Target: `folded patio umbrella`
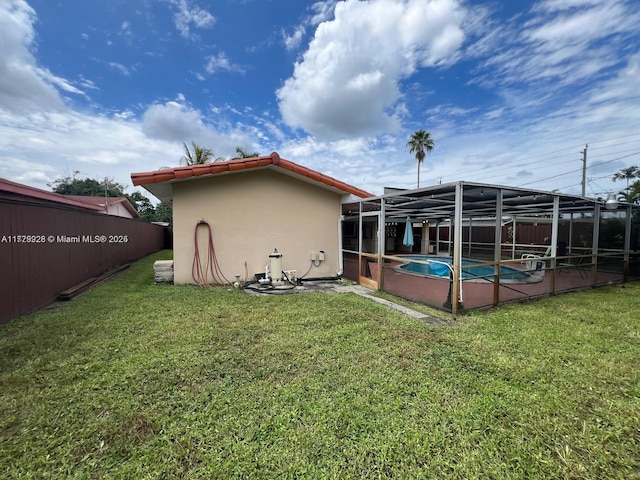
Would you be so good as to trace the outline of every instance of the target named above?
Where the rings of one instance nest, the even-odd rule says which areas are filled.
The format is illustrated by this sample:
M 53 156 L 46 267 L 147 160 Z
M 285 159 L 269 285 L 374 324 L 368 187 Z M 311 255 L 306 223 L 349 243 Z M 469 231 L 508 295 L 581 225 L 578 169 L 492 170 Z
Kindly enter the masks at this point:
M 409 247 L 413 246 L 414 244 L 413 233 L 413 228 L 412 223 L 409 217 L 407 217 L 404 236 L 403 241 L 403 245 Z

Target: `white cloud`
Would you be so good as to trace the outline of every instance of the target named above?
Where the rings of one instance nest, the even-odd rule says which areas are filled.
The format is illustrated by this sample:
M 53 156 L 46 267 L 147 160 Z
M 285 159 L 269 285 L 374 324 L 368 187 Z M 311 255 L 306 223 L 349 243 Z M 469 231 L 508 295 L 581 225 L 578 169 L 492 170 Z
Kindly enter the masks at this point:
M 119 63 L 115 62 L 109 62 L 108 64 L 111 68 L 119 73 L 124 76 L 129 76 L 130 74 L 129 70 L 123 65 Z
M 39 67 L 31 51 L 34 47 L 35 34 L 33 25 L 36 20 L 36 12 L 23 0 L 1 0 L 0 5 L 0 108 L 19 112 L 46 109 L 63 109 L 63 102 L 56 87 L 70 93 L 81 94 L 82 92 L 63 79 L 52 74 L 49 70 Z
M 500 107 L 502 108 L 497 108 L 489 111 L 485 114 L 485 118 L 489 120 L 491 120 L 501 118 L 504 112 L 504 107 Z
M 296 49 L 300 46 L 303 37 L 307 29 L 302 25 L 296 27 L 291 35 L 286 34 L 283 30 L 282 36 L 283 34 L 283 40 L 285 44 L 286 49 L 290 51 Z
M 132 39 L 133 35 L 131 24 L 129 21 L 123 21 L 120 27 L 118 34 L 119 35 L 125 38 L 130 41 Z
M 336 3 L 334 20 L 321 22 L 301 61 L 296 64 L 293 74 L 277 92 L 281 114 L 287 124 L 319 136 L 359 135 L 398 129 L 400 124 L 396 107 L 401 98 L 399 82 L 419 68 L 446 65 L 455 60 L 465 36 L 460 27 L 465 13 L 456 0 L 434 0 L 430 2 L 419 0 L 381 0 L 374 2 L 347 1 Z
M 317 25 L 321 23 L 332 19 L 335 8 L 336 3 L 338 3 L 338 0 L 326 0 L 322 1 L 319 1 L 313 4 L 309 9 L 314 13 L 308 18 L 306 23 L 310 25 Z
M 0 138 L 0 177 L 48 189 L 46 184 L 70 171 L 79 171 L 81 176 L 92 178 L 112 177 L 121 184 L 131 186 L 130 173 L 151 170 L 178 165 L 182 154 L 182 143 L 194 141 L 213 150 L 217 156 L 230 157 L 235 153 L 235 146 L 242 145 L 254 149 L 257 132 L 248 126 L 236 126 L 224 123 L 215 124 L 196 109 L 188 105 L 184 96 L 180 94 L 176 100 L 149 106 L 140 121 L 128 110 L 117 112 L 109 116 L 82 113 L 64 109 L 57 111 L 41 111 L 17 115 L 5 110 L 0 110 L 0 124 L 2 131 Z
M 37 171 L 29 170 L 22 174 L 17 176 L 12 180 L 20 183 L 39 184 L 45 184 L 49 183 L 52 179 L 47 174 L 42 171 Z M 47 170 L 51 170 L 48 167 Z
M 0 177 L 8 178 L 14 181 L 21 182 L 35 183 L 43 185 L 52 180 L 55 175 L 55 170 L 52 166 L 37 160 L 38 159 L 28 160 L 8 154 L 0 156 Z
M 135 118 L 135 114 L 130 110 L 124 110 L 126 111 L 117 112 L 113 114 L 113 117 L 118 120 L 127 120 Z
M 219 52 L 218 54 L 206 57 L 206 62 L 205 69 L 207 73 L 212 74 L 218 71 L 226 71 L 240 73 L 244 73 L 244 69 L 238 65 L 232 64 L 224 52 Z
M 28 113 L 20 116 L 0 112 L 0 124 L 2 128 L 0 139 L 0 176 L 19 182 L 25 182 L 41 188 L 48 188 L 46 184 L 67 171 L 78 171 L 91 178 L 114 177 L 120 184 L 131 185 L 130 172 L 158 168 L 167 163 L 167 158 L 179 159 L 180 147 L 178 143 L 159 140 L 151 142 L 142 132 L 139 122 L 113 117 L 94 116 L 66 110 Z
M 397 149 L 399 137 L 386 135 L 377 138 L 367 137 L 356 137 L 334 140 L 325 140 L 312 136 L 296 139 L 286 139 L 274 147 L 282 157 L 304 165 L 323 173 L 374 193 L 383 193 L 383 186 L 407 186 L 407 177 L 413 180 L 415 172 L 415 166 L 407 151 Z
M 142 130 L 146 136 L 156 139 L 162 139 L 175 142 L 180 142 L 187 141 L 192 137 L 200 137 L 206 129 L 201 114 L 197 111 L 193 109 L 175 101 L 171 101 L 164 104 L 155 104 L 149 107 L 145 112 L 143 116 Z
M 100 90 L 99 89 L 92 80 L 90 80 L 83 77 L 85 76 L 80 75 L 78 82 L 79 85 L 85 89 L 98 90 Z
M 622 0 L 602 1 L 554 1 L 540 2 L 531 12 L 523 27 L 520 23 L 503 26 L 498 33 L 492 32 L 480 40 L 478 44 L 484 43 L 492 49 L 476 46 L 476 53 L 490 55 L 483 65 L 484 73 L 476 81 L 489 88 L 498 86 L 527 84 L 552 81 L 554 88 L 590 81 L 594 76 L 617 64 L 620 58 L 620 52 L 629 39 L 637 34 L 637 26 L 640 22 L 640 14 Z
M 537 10 L 551 12 L 561 10 L 566 10 L 579 7 L 586 7 L 600 5 L 607 2 L 605 2 L 602 0 L 544 0 L 536 5 L 533 10 Z
M 66 92 L 71 93 L 82 95 L 85 93 L 75 87 L 68 81 L 62 78 L 56 76 L 52 74 L 49 70 L 41 68 L 40 72 L 44 79 L 56 86 L 61 90 Z
M 246 131 L 234 126 L 222 123 L 218 125 L 211 123 L 201 112 L 182 101 L 178 100 L 150 106 L 143 115 L 142 124 L 142 130 L 146 136 L 152 139 L 158 139 L 180 144 L 184 142 L 188 143 L 193 141 L 214 151 L 216 156 L 230 157 L 235 151 L 235 147 L 239 145 L 252 145 L 252 137 Z
M 191 5 L 188 0 L 172 0 L 173 6 L 177 8 L 177 12 L 174 15 L 174 22 L 176 27 L 182 36 L 188 39 L 193 37 L 190 30 L 191 26 L 202 29 L 211 28 L 216 23 L 216 18 L 209 12 L 196 6 Z
M 194 141 L 213 150 L 217 156 L 231 157 L 238 145 L 265 155 L 275 150 L 286 158 L 378 194 L 384 186 L 415 187 L 416 161 L 404 145 L 415 128 L 425 128 L 432 132 L 437 146 L 421 167 L 421 184 L 463 180 L 515 185 L 527 183 L 536 188 L 579 192 L 579 151 L 589 142 L 588 177 L 602 175 L 601 186 L 618 191 L 620 186 L 606 183 L 615 170 L 640 161 L 640 155 L 617 159 L 637 151 L 637 143 L 616 148 L 617 144 L 639 139 L 640 59 L 637 36 L 631 26 L 640 22 L 632 1 L 609 0 L 606 12 L 602 1 L 546 0 L 510 19 L 499 19 L 500 2 L 478 8 L 460 0 L 382 0 L 363 2 L 329 0 L 316 3 L 300 27 L 288 29 L 290 45 L 307 50 L 278 94 L 284 120 L 313 134 L 293 133 L 268 104 L 189 104 L 194 80 L 168 87 L 179 93 L 174 99 L 131 105 L 91 106 L 91 110 L 74 111 L 64 97 L 97 89 L 93 81 L 81 76 L 72 81 L 57 76 L 35 60 L 35 14 L 23 0 L 0 0 L 0 151 L 0 176 L 46 188 L 46 182 L 71 170 L 92 178 L 110 177 L 130 186 L 130 173 L 177 165 L 182 154 L 181 143 Z M 208 72 L 241 71 L 224 53 L 217 53 L 193 69 L 204 80 Z M 450 81 L 454 90 L 474 75 L 480 81 L 463 97 L 450 97 L 440 83 Z M 170 0 L 175 11 L 195 12 L 196 0 Z M 191 39 L 200 24 L 185 13 L 183 31 Z M 416 71 L 436 67 L 442 78 L 432 84 Z M 114 64 L 110 68 L 134 72 L 137 64 Z M 463 59 L 453 70 L 441 68 Z M 305 47 L 305 32 L 314 36 Z M 190 43 L 197 55 L 201 47 Z M 109 63 L 97 59 L 106 70 Z
M 609 80 L 599 89 L 593 92 L 589 99 L 590 103 L 594 105 L 607 101 L 625 98 L 634 99 L 638 100 L 638 95 L 640 91 L 640 52 L 631 56 L 623 69 L 621 69 L 615 77 Z

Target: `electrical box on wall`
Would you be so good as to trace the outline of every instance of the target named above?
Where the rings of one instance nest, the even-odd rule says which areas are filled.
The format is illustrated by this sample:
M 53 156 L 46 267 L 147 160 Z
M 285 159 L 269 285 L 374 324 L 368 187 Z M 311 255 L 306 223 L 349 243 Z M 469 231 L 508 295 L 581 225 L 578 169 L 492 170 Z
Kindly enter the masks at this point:
M 313 251 L 310 253 L 310 257 L 311 261 L 324 261 L 325 259 L 325 252 L 322 250 L 318 251 Z

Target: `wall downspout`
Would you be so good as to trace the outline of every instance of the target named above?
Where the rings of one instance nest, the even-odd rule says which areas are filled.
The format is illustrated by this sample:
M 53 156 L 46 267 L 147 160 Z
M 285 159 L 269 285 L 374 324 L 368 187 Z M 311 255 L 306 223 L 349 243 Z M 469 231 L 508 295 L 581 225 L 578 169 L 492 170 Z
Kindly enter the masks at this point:
M 338 220 L 337 232 L 338 236 L 338 268 L 336 276 L 341 277 L 343 274 L 343 254 L 342 249 L 343 251 L 342 228 L 342 222 L 344 221 L 344 217 L 345 216 L 341 215 Z

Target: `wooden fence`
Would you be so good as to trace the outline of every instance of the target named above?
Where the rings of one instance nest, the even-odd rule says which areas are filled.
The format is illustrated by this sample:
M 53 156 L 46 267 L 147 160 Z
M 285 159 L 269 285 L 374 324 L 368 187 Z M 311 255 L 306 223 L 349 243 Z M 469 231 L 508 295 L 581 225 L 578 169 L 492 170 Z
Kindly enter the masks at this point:
M 102 214 L 77 207 L 5 195 L 0 194 L 0 324 L 50 303 L 61 292 L 88 279 L 95 277 L 116 266 L 127 263 L 164 248 L 167 243 L 166 227 L 131 219 Z

